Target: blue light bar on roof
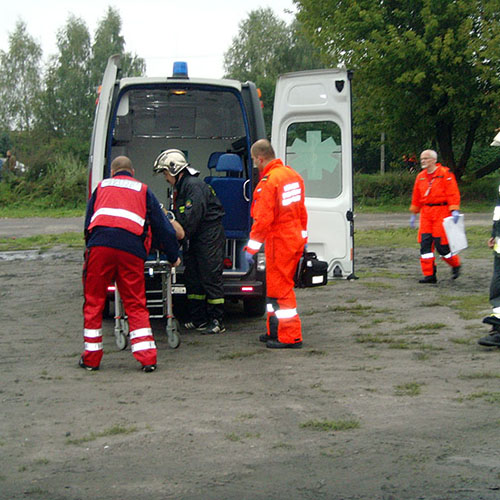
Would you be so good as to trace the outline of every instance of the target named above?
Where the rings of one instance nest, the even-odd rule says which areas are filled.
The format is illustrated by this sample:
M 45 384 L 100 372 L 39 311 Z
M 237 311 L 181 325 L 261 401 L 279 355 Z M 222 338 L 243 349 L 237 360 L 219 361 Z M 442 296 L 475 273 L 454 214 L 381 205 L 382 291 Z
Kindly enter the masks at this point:
M 173 75 L 171 75 L 175 78 L 188 78 L 188 73 L 187 62 L 181 61 L 175 61 L 173 65 Z

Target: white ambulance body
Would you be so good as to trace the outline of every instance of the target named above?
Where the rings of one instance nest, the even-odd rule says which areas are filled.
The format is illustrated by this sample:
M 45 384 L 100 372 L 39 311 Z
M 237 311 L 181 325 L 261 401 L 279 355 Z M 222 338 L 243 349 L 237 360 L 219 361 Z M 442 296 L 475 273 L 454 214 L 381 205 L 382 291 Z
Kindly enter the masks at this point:
M 176 64 L 173 77 L 155 78 L 120 78 L 119 56 L 111 56 L 108 61 L 97 106 L 89 158 L 89 196 L 101 180 L 109 176 L 111 160 L 120 155 L 126 155 L 132 160 L 138 180 L 146 183 L 165 206 L 169 206 L 171 193 L 163 176 L 153 176 L 153 163 L 158 154 L 165 149 L 174 148 L 182 150 L 193 167 L 200 171 L 200 177 L 213 186 L 224 206 L 226 213 L 223 221 L 227 238 L 224 280 L 226 299 L 243 300 L 247 314 L 262 314 L 265 309 L 265 259 L 262 253 L 253 269 L 249 270 L 242 254 L 251 227 L 250 210 L 253 191 L 259 176 L 251 161 L 250 148 L 255 141 L 266 136 L 258 90 L 252 82 L 243 83 L 233 80 L 188 78 L 186 64 Z M 308 230 L 309 240 L 308 250 L 316 252 L 319 259 L 329 261 L 329 278 L 351 278 L 354 272 L 353 250 L 351 108 L 351 75 L 345 70 L 335 69 L 285 74 L 278 80 L 274 109 L 272 139 L 278 157 L 298 171 L 304 177 L 309 218 Z M 174 292 L 183 293 L 181 266 Z M 231 161 L 217 162 L 223 153 Z M 232 166 L 225 171 L 221 164 Z

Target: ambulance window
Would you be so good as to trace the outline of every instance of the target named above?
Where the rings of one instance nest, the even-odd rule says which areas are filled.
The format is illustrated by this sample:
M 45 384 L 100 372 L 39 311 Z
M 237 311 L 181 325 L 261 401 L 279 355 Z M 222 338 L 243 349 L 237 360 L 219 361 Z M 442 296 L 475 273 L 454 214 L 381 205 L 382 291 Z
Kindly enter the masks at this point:
M 287 134 L 287 142 L 285 163 L 295 169 L 304 179 L 307 197 L 326 198 L 330 199 L 338 197 L 342 192 L 342 162 L 341 129 L 336 123 L 328 121 L 308 122 L 295 123 L 288 127 Z

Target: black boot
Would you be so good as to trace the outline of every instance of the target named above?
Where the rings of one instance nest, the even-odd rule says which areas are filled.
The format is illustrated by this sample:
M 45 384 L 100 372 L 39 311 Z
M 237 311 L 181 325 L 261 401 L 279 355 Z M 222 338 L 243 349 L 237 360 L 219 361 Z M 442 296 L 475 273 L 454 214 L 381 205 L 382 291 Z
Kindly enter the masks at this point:
M 436 275 L 434 274 L 432 275 L 426 276 L 418 281 L 420 282 L 418 283 L 428 283 L 435 284 L 437 281 Z
M 457 267 L 452 267 L 452 279 L 454 279 L 454 280 L 458 278 L 460 274 L 461 270 L 461 266 L 455 266 Z

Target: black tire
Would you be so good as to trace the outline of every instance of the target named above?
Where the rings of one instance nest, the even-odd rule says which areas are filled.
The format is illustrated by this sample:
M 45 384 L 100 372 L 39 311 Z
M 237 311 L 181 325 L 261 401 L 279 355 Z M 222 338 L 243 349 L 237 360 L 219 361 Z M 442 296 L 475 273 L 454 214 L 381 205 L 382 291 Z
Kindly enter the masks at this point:
M 248 298 L 243 301 L 244 311 L 247 316 L 252 317 L 259 317 L 265 314 L 266 310 L 266 301 L 264 297 L 258 297 L 256 298 Z

